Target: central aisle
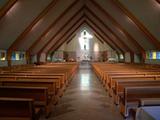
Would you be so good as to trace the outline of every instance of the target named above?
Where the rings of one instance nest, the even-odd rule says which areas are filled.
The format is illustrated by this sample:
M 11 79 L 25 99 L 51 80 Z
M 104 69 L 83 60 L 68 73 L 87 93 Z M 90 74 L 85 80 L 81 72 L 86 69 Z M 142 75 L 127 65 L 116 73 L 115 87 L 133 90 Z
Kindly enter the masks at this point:
M 109 97 L 108 97 L 107 93 L 103 88 L 100 83 L 93 71 L 92 71 L 90 66 L 86 64 L 82 65 L 80 65 L 80 69 L 79 70 L 72 81 L 72 82 L 69 86 L 58 104 L 55 108 L 52 114 L 48 120 L 121 120 L 123 119 L 118 110 L 112 102 L 111 98 Z

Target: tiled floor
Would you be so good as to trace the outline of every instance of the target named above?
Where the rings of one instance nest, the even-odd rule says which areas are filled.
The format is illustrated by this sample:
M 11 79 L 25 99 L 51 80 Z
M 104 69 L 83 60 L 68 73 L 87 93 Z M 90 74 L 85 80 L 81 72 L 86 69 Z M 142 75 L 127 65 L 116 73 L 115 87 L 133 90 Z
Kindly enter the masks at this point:
M 77 74 L 75 76 L 72 82 L 68 88 L 67 89 L 63 96 L 51 115 L 48 119 L 49 120 L 123 120 L 123 118 L 120 114 L 118 110 L 114 104 L 113 104 L 111 99 L 101 85 L 99 81 L 92 70 L 91 69 L 89 65 L 85 64 L 84 64 L 82 65 L 81 65 L 79 70 Z M 42 120 L 44 120 L 43 117 Z

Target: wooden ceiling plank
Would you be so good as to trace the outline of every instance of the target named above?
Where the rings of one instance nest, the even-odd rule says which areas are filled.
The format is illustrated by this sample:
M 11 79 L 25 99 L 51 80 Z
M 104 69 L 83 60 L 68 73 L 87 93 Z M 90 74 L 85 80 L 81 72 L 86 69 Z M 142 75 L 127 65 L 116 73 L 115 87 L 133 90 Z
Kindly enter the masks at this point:
M 42 53 L 43 51 L 52 41 L 62 30 L 63 29 L 68 25 L 68 23 L 72 22 L 73 19 L 77 16 L 78 16 L 78 15 L 83 9 L 83 7 L 75 13 L 62 27 L 56 32 L 56 34 L 52 36 L 50 40 L 48 40 L 48 42 L 39 50 L 38 54 Z
M 143 45 L 141 45 L 127 32 L 114 18 L 106 11 L 94 0 L 90 0 L 93 5 L 94 3 L 94 7 L 95 6 L 103 13 L 104 13 L 107 18 L 112 22 L 114 26 L 122 31 L 128 39 L 129 40 L 137 47 L 140 53 L 143 52 L 145 52 L 144 48 L 141 46 Z
M 5 15 L 15 4 L 18 0 L 9 0 L 0 10 L 0 19 L 2 19 Z
M 11 45 L 8 49 L 8 51 L 12 51 L 18 49 L 16 48 L 18 45 L 23 39 L 31 30 L 34 26 L 35 24 L 36 26 L 36 23 L 46 15 L 56 4 L 59 0 L 53 0 L 39 15 L 28 25 L 25 29 L 17 38 Z
M 142 24 L 131 12 L 121 3 L 119 2 L 121 1 L 115 0 L 109 0 L 113 2 L 112 3 L 116 5 L 121 11 L 122 9 L 122 12 L 134 22 L 137 27 L 138 29 L 139 27 L 139 29 L 146 37 L 156 48 L 158 50 L 160 50 L 160 41 L 159 43 L 158 39 L 156 39 L 154 35 Z M 158 2 L 159 1 L 160 4 L 160 1 L 158 0 L 155 0 Z
M 69 7 L 65 9 L 63 13 L 61 15 L 60 14 L 58 18 L 57 16 L 57 19 L 52 23 L 51 24 L 38 38 L 39 39 L 35 40 L 35 42 L 31 45 L 27 51 L 30 53 L 35 47 L 42 39 L 51 29 L 51 28 L 55 26 L 55 23 L 56 25 L 58 21 L 66 14 L 67 14 L 67 13 L 74 5 L 78 3 L 79 0 L 75 0 Z
M 104 25 L 106 29 L 119 41 L 121 41 L 119 42 L 123 45 L 121 46 L 125 46 L 124 47 L 127 51 L 131 51 L 134 52 L 120 39 L 122 38 L 118 38 L 120 37 L 116 35 L 104 22 L 98 17 L 97 16 L 96 14 L 91 11 L 88 7 L 85 7 L 86 10 L 96 18 L 99 22 L 103 24 L 103 27 Z

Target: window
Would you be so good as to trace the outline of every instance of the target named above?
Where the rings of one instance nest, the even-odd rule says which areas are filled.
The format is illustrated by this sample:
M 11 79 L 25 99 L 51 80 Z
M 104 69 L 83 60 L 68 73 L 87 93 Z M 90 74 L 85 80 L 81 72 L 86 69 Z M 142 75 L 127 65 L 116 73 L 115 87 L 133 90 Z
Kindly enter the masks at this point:
M 79 37 L 79 41 L 81 50 L 89 50 L 90 46 L 89 45 L 89 39 L 93 38 L 93 36 L 89 34 L 86 30 L 85 30 L 81 32 L 81 36 Z
M 0 60 L 2 61 L 6 60 L 6 53 L 4 52 L 0 52 Z
M 146 54 L 146 59 L 155 60 L 160 60 L 160 51 L 147 51 Z
M 12 52 L 11 59 L 12 60 L 24 60 L 25 58 L 25 53 L 23 52 Z

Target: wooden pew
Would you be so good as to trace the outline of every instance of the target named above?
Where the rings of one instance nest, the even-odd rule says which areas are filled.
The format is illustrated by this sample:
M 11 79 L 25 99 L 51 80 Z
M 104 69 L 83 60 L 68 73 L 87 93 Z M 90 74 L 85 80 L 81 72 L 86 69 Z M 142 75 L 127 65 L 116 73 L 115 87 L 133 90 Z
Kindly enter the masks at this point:
M 111 96 L 113 95 L 112 90 L 115 86 L 116 82 L 116 81 L 121 79 L 122 81 L 122 79 L 127 81 L 134 80 L 160 80 L 160 75 L 156 76 L 158 75 L 149 75 L 145 76 L 141 75 L 132 75 L 128 76 L 115 76 L 111 77 L 108 83 L 109 93 L 110 97 Z
M 45 112 L 46 117 L 48 117 L 52 110 L 53 105 L 52 104 L 51 97 L 48 96 L 48 88 L 44 87 L 26 87 L 22 86 L 24 87 L 14 86 L 0 86 L 0 97 L 4 97 L 19 98 L 23 98 L 32 99 L 34 100 L 34 104 L 36 107 L 43 108 L 43 109 Z
M 128 114 L 130 109 L 133 108 L 131 109 L 135 108 L 139 108 L 138 107 L 140 103 L 140 100 L 144 98 L 160 98 L 160 86 L 144 86 L 142 87 L 125 87 L 124 90 L 124 94 L 120 99 L 120 111 L 124 117 L 126 117 L 130 114 Z
M 0 98 L 0 120 L 38 120 L 40 115 L 39 116 L 40 112 L 40 109 L 39 109 L 34 106 L 34 102 L 33 99 L 29 99 L 15 98 Z
M 156 86 L 160 86 L 160 81 L 156 80 L 137 80 L 139 79 L 135 80 L 134 79 L 132 80 L 127 81 L 125 80 L 117 80 L 114 88 L 112 88 L 113 90 L 113 96 L 114 102 L 117 106 L 119 103 L 119 98 L 123 96 L 123 92 L 125 91 L 123 91 L 125 87 L 136 87 L 137 86 L 138 87 L 143 86 L 141 87 L 145 86 L 149 86 L 153 85 Z

